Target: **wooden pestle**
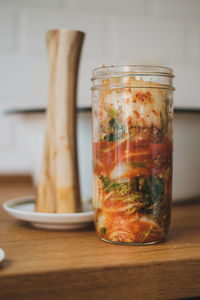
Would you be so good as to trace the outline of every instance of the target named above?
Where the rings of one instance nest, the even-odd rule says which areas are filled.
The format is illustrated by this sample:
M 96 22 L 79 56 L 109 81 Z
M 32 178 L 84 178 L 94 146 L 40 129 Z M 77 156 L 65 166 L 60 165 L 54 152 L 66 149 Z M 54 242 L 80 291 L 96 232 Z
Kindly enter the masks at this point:
M 81 205 L 79 183 L 77 155 L 76 142 L 76 93 L 78 69 L 80 54 L 84 36 L 83 32 L 71 30 L 60 29 L 58 30 L 49 30 L 46 35 L 47 40 L 49 71 L 49 91 L 46 126 L 46 131 L 44 153 L 40 176 L 37 193 L 36 212 L 62 213 L 69 213 L 81 211 Z

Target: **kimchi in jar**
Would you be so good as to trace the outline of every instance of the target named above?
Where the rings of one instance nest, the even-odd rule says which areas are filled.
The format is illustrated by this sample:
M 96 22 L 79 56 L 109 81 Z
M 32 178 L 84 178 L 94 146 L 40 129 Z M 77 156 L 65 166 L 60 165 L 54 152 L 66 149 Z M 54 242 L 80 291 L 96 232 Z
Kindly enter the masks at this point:
M 93 103 L 93 205 L 95 213 L 95 223 L 97 234 L 104 241 L 117 244 L 150 244 L 165 241 L 170 221 L 172 189 L 172 163 L 173 141 L 172 127 L 173 111 L 173 86 L 172 88 L 173 71 L 167 67 L 144 66 L 113 66 L 98 68 L 93 71 L 92 99 Z

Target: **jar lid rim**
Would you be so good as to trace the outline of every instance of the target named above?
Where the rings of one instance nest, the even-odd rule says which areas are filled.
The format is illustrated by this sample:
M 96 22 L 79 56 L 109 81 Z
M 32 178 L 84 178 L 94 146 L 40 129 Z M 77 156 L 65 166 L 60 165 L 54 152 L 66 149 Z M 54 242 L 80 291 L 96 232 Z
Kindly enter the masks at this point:
M 103 65 L 102 67 L 98 67 L 93 70 L 93 79 L 98 78 L 100 78 L 106 76 L 122 76 L 129 75 L 129 77 L 132 73 L 134 76 L 139 75 L 154 75 L 161 76 L 174 77 L 173 71 L 171 68 L 163 66 L 151 65 L 117 65 L 105 66 Z

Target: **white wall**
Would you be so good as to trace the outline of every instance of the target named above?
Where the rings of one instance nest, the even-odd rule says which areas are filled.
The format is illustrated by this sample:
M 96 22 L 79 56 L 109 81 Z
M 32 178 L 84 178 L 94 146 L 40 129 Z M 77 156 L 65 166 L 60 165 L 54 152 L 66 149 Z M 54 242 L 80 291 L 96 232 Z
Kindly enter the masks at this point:
M 173 68 L 176 75 L 175 83 L 176 91 L 175 104 L 179 106 L 199 106 L 199 92 L 200 52 L 200 0 L 195 0 L 0 0 L 0 96 L 1 106 L 22 106 L 45 105 L 47 97 L 47 59 L 45 41 L 45 31 L 50 28 L 63 27 L 77 29 L 85 31 L 87 35 L 84 45 L 80 72 L 79 105 L 90 104 L 90 81 L 92 69 L 103 64 L 134 64 L 143 63 L 165 65 Z
M 152 64 L 165 65 L 173 68 L 176 75 L 174 83 L 176 88 L 175 97 L 175 105 L 181 107 L 200 107 L 199 93 L 200 73 L 200 0 L 194 0 L 49 0 L 0 0 L 0 108 L 2 112 L 5 108 L 22 107 L 45 106 L 47 101 L 47 85 L 48 81 L 47 58 L 45 42 L 45 33 L 46 29 L 63 27 L 85 31 L 87 35 L 84 45 L 80 68 L 79 92 L 78 103 L 82 106 L 91 104 L 90 88 L 91 84 L 90 80 L 93 68 L 105 64 Z M 34 153 L 38 153 L 42 140 L 36 144 L 33 137 L 44 128 L 42 120 L 34 121 L 35 116 L 23 117 L 4 116 L 0 115 L 0 172 L 29 172 L 35 163 L 35 157 Z M 30 127 L 26 121 L 33 120 Z M 29 151 L 30 147 L 34 151 Z

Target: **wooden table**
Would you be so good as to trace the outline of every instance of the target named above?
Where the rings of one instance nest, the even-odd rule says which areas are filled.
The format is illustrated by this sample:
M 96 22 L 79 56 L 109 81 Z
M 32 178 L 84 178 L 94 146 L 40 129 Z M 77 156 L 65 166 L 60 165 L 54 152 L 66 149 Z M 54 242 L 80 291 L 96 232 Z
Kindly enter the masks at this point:
M 43 230 L 39 230 L 17 223 L 0 208 L 0 246 L 6 251 L 6 259 L 0 268 L 0 299 L 25 299 L 29 300 L 42 299 L 84 299 L 100 300 L 111 299 L 170 299 L 200 296 L 200 201 L 192 204 L 177 205 L 173 207 L 173 215 L 171 228 L 168 241 L 162 244 L 147 246 L 118 246 L 105 243 L 97 239 L 93 228 L 82 231 L 66 232 L 50 232 Z M 0 201 L 2 202 L 11 197 L 33 193 L 31 181 L 22 177 L 20 180 L 0 180 Z

